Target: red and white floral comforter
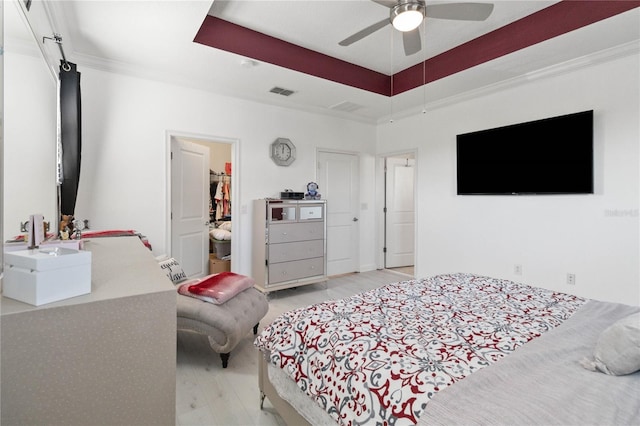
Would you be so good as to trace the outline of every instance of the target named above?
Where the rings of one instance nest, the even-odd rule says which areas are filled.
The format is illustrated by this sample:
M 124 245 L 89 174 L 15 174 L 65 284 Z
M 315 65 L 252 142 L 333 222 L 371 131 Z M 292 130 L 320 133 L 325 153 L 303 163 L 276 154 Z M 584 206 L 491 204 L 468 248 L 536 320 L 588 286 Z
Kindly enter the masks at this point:
M 415 424 L 432 396 L 440 390 L 507 355 L 523 344 L 560 324 L 574 313 L 586 300 L 575 296 L 515 283 L 510 281 L 467 274 L 453 274 L 396 283 L 341 300 L 326 302 L 288 312 L 278 318 L 257 337 L 255 345 L 269 354 L 270 362 L 285 370 L 301 389 L 329 413 L 336 422 L 343 425 L 380 424 L 398 425 Z

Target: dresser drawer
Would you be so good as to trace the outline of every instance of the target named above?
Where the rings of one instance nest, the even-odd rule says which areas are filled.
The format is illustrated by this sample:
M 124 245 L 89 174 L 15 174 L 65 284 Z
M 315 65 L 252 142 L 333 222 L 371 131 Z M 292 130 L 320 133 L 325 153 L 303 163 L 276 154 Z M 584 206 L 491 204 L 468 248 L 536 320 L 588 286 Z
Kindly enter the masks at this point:
M 270 264 L 296 260 L 306 259 L 324 256 L 324 240 L 312 240 L 310 241 L 305 241 L 288 243 L 270 244 L 268 248 L 268 259 Z
M 305 206 L 299 206 L 299 221 L 308 220 L 323 220 L 323 205 L 307 205 Z
M 268 239 L 269 244 L 273 244 L 287 242 L 314 240 L 320 240 L 324 239 L 324 222 L 308 222 L 306 223 L 285 223 L 271 224 L 269 227 L 269 232 Z
M 268 266 L 268 282 L 271 284 L 300 279 L 313 276 L 324 275 L 324 257 L 271 264 Z

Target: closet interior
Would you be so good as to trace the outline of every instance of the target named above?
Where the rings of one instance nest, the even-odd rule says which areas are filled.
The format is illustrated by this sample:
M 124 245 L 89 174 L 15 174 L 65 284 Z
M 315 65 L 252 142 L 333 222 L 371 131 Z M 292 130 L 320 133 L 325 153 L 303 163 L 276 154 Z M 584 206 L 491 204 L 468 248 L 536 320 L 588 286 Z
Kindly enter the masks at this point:
M 210 180 L 208 205 L 209 209 L 209 274 L 231 271 L 231 242 L 232 236 L 231 232 L 232 216 L 231 202 L 232 196 L 232 187 L 231 183 L 232 169 L 231 157 L 232 145 L 227 143 L 198 141 L 200 145 L 206 146 L 210 151 L 209 172 Z

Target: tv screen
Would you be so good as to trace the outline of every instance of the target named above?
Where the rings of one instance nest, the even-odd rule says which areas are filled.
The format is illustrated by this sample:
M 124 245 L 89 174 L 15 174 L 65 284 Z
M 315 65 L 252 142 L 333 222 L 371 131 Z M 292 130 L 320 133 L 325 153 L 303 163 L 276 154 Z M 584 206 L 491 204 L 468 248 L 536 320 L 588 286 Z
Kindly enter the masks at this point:
M 593 110 L 458 135 L 457 140 L 457 195 L 589 194 L 593 193 Z

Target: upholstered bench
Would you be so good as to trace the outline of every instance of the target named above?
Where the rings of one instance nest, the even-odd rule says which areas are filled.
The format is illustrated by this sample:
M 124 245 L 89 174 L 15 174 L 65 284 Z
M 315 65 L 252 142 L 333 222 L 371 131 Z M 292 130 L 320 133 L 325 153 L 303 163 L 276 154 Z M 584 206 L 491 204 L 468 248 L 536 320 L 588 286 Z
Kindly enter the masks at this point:
M 227 367 L 230 353 L 252 328 L 254 335 L 257 333 L 259 321 L 265 316 L 268 310 L 268 303 L 264 294 L 252 287 L 241 292 L 222 304 L 214 304 L 191 297 L 177 294 L 177 330 L 199 333 L 207 336 L 211 348 L 221 356 L 223 368 Z
M 160 267 L 164 270 L 168 278 L 176 285 L 177 293 L 177 331 L 183 331 L 197 333 L 207 336 L 210 345 L 213 350 L 221 355 L 223 368 L 227 367 L 230 353 L 252 328 L 254 335 L 257 334 L 259 322 L 266 314 L 268 310 L 268 303 L 265 295 L 254 288 L 254 280 L 249 277 L 229 272 L 214 274 L 198 279 L 189 280 L 177 261 L 171 258 L 159 262 Z

